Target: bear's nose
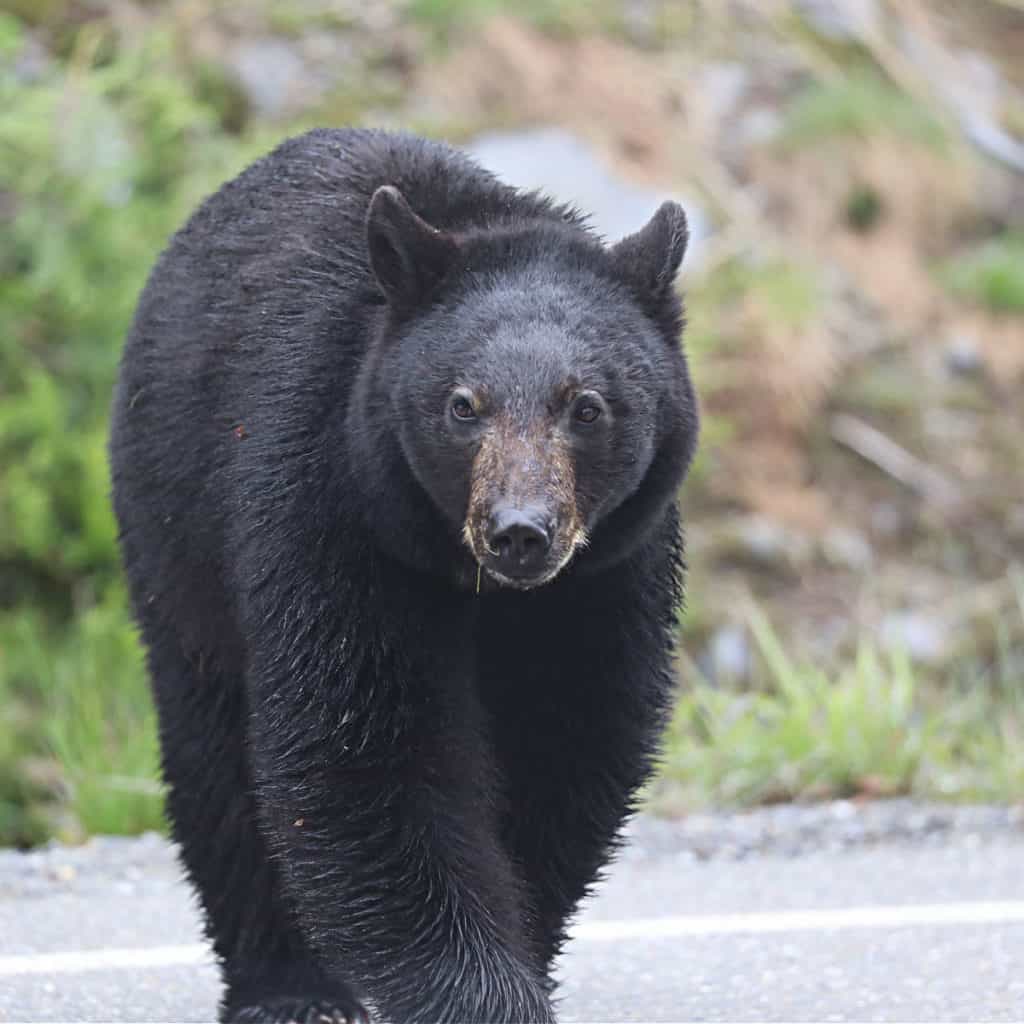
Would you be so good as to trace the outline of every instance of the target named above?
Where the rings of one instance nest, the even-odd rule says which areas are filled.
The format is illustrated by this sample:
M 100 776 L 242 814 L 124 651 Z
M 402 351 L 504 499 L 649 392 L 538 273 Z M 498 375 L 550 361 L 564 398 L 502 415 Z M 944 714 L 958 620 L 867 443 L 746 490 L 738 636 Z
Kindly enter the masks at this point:
M 550 545 L 550 534 L 546 524 L 546 518 L 539 510 L 500 506 L 492 513 L 486 538 L 492 557 L 492 566 L 499 572 L 508 577 L 528 577 L 536 574 L 543 567 Z

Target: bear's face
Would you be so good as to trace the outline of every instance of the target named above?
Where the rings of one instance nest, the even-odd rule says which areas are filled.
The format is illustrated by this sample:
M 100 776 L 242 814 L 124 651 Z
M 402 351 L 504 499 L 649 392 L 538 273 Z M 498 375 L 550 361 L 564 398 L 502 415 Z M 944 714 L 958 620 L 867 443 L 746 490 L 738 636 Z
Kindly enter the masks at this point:
M 381 339 L 377 379 L 387 381 L 388 414 L 410 471 L 446 521 L 456 530 L 478 566 L 500 585 L 526 589 L 551 581 L 586 544 L 601 522 L 641 487 L 658 449 L 675 429 L 674 405 L 688 388 L 677 338 L 668 339 L 643 305 L 660 283 L 670 286 L 686 240 L 679 210 L 668 203 L 646 229 L 610 250 L 550 228 L 456 238 L 435 231 L 415 216 L 395 190 L 383 189 L 375 197 L 368 222 L 371 262 L 391 307 L 390 325 Z
M 392 411 L 405 457 L 413 473 L 448 521 L 457 525 L 474 559 L 499 583 L 519 587 L 536 586 L 552 579 L 586 541 L 597 522 L 638 487 L 650 464 L 657 432 L 666 360 L 657 358 L 660 340 L 637 312 L 624 311 L 591 295 L 583 304 L 579 290 L 528 275 L 506 277 L 495 287 L 460 297 L 452 307 L 423 316 L 405 335 L 401 348 L 429 371 L 400 373 L 392 395 Z

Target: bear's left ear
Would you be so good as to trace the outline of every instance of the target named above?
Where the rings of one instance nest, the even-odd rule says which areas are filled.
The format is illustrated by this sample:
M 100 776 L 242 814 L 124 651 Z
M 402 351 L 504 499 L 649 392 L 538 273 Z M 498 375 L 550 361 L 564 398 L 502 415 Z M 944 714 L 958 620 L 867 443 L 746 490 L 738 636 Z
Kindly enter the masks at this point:
M 666 201 L 659 208 L 648 223 L 639 231 L 623 239 L 609 250 L 613 262 L 620 275 L 635 286 L 641 293 L 657 299 L 663 297 L 673 285 L 688 243 L 688 228 L 685 212 L 678 203 Z
M 369 205 L 366 222 L 366 233 L 370 266 L 381 288 L 392 305 L 403 310 L 411 309 L 427 296 L 446 274 L 459 248 L 452 237 L 436 229 L 421 218 L 411 209 L 401 192 L 393 186 L 382 186 L 375 191 Z

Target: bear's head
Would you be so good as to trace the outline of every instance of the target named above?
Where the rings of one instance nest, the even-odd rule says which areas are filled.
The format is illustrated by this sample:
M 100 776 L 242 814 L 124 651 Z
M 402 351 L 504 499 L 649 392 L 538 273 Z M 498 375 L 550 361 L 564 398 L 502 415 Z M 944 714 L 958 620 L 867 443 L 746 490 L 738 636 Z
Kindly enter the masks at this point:
M 643 229 L 608 249 L 578 224 L 547 218 L 509 221 L 457 233 L 441 232 L 418 216 L 395 187 L 387 186 L 375 192 L 366 219 L 369 263 L 385 301 L 383 318 L 357 393 L 355 429 L 372 444 L 367 459 L 391 446 L 394 457 L 390 472 L 411 476 L 444 526 L 439 531 L 408 511 L 382 516 L 390 547 L 403 558 L 434 569 L 440 559 L 464 582 L 483 572 L 500 586 L 527 589 L 550 582 L 568 565 L 596 568 L 622 558 L 663 518 L 689 463 L 696 437 L 696 406 L 679 340 L 683 313 L 673 283 L 687 243 L 686 217 L 677 203 L 665 202 Z M 447 535 L 448 554 L 437 536 Z

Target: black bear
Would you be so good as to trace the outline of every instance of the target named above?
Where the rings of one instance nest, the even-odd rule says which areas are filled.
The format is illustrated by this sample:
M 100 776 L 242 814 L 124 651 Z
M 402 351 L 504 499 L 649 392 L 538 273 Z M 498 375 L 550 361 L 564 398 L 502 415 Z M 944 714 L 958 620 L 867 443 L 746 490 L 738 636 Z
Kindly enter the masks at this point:
M 638 233 L 606 247 L 574 209 L 503 184 L 454 148 L 409 136 L 371 130 L 318 130 L 285 142 L 203 203 L 160 258 L 141 297 L 123 358 L 114 405 L 111 450 L 114 500 L 133 610 L 143 638 L 158 707 L 169 816 L 223 972 L 225 1021 L 366 1020 L 369 1006 L 389 1022 L 553 1021 L 551 967 L 572 913 L 609 855 L 638 788 L 649 775 L 673 690 L 672 649 L 682 580 L 676 495 L 696 442 L 697 409 L 680 343 L 682 308 L 673 283 L 688 238 L 683 210 L 667 201 Z

